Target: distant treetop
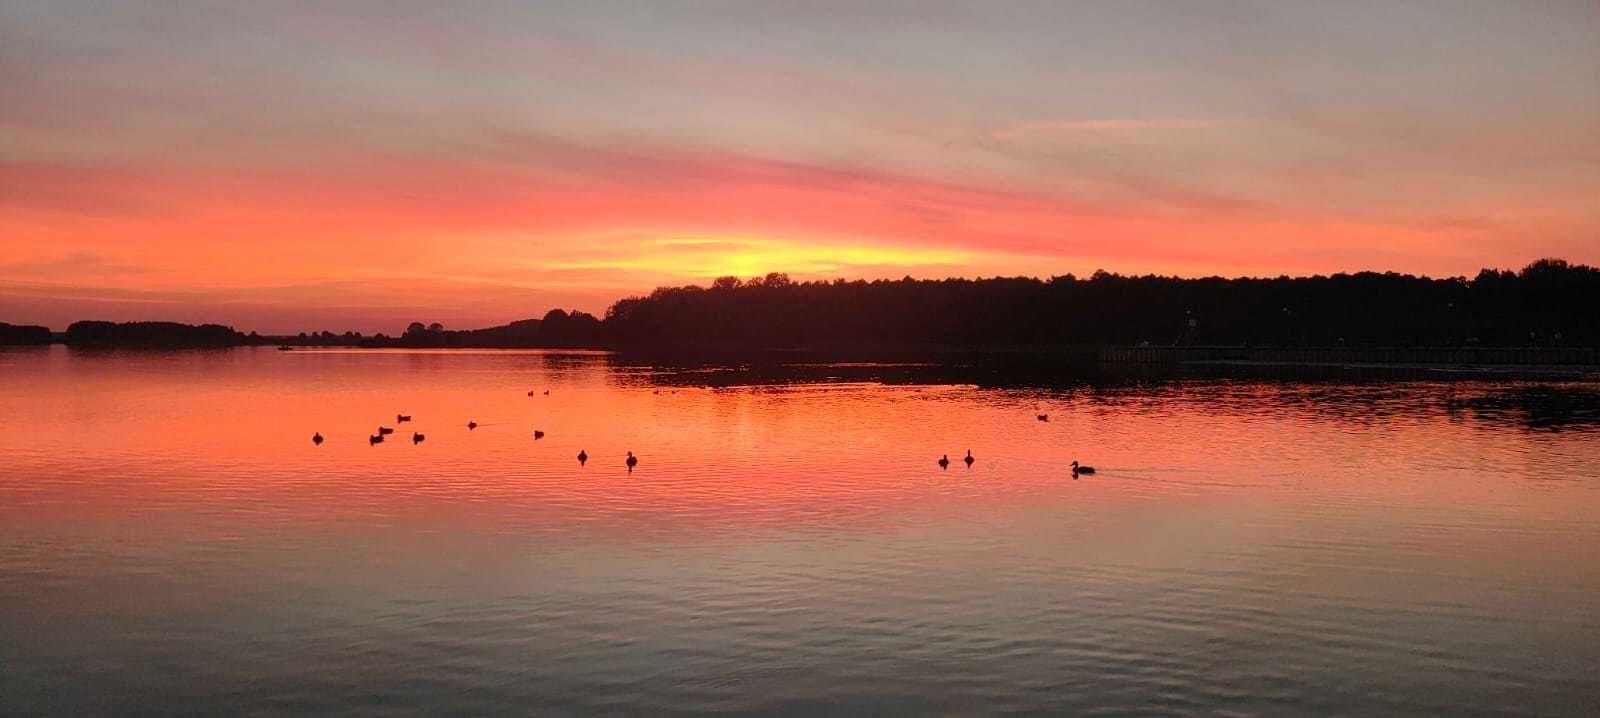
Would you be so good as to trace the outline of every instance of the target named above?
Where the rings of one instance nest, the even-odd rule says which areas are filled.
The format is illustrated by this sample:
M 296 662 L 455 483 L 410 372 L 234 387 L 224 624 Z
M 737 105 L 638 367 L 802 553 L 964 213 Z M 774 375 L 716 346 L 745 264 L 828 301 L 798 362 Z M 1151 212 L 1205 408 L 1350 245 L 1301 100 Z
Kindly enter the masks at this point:
M 659 287 L 647 296 L 621 299 L 608 309 L 604 324 L 607 340 L 623 346 L 736 346 L 759 348 L 876 344 L 964 346 L 1026 346 L 1080 344 L 1248 344 L 1284 346 L 1409 345 L 1453 346 L 1600 345 L 1600 269 L 1544 258 L 1516 272 L 1486 269 L 1471 280 L 1461 277 L 1437 279 L 1388 272 L 1290 278 L 1188 279 L 1152 275 L 1126 276 L 1097 269 L 1086 281 L 1069 274 L 1047 279 L 1017 278 L 794 282 L 778 272 L 744 281 L 732 276 L 717 278 L 708 286 Z

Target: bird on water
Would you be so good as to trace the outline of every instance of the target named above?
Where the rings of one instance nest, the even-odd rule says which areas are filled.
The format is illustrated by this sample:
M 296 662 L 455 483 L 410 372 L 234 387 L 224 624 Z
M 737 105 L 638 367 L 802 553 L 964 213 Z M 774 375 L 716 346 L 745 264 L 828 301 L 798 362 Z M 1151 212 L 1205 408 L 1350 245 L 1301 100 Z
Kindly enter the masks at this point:
M 965 458 L 963 460 L 967 467 L 970 468 L 976 460 L 972 455 L 970 448 L 966 454 Z
M 533 433 L 535 440 L 541 439 L 545 436 L 545 432 L 541 430 L 535 430 Z
M 413 443 L 416 444 L 422 442 L 426 437 L 422 434 L 414 431 L 413 436 Z
M 581 449 L 577 456 L 578 462 L 579 460 L 581 466 L 587 463 L 588 456 L 585 450 Z
M 947 455 L 943 455 L 937 462 L 941 469 L 947 469 L 950 462 Z
M 319 445 L 324 442 L 324 438 L 319 432 L 313 434 L 312 441 L 315 445 Z
M 408 415 L 403 415 L 397 414 L 396 421 L 397 419 L 397 423 L 402 423 L 411 421 L 412 417 Z
M 1049 422 L 1049 414 L 1042 413 L 1037 415 L 1037 420 L 1041 422 Z
M 380 426 L 378 429 L 378 435 L 382 436 L 394 433 L 394 429 L 386 427 Z
M 1074 460 L 1071 465 L 1074 475 L 1081 474 L 1094 474 L 1096 471 L 1094 467 L 1085 465 L 1080 465 L 1078 461 Z
M 639 460 L 629 450 L 625 463 L 630 473 L 637 464 Z
M 475 430 L 478 425 L 475 421 L 469 421 L 467 424 L 467 428 L 470 430 Z
M 383 434 L 378 434 L 369 436 L 369 446 L 378 444 L 384 441 Z

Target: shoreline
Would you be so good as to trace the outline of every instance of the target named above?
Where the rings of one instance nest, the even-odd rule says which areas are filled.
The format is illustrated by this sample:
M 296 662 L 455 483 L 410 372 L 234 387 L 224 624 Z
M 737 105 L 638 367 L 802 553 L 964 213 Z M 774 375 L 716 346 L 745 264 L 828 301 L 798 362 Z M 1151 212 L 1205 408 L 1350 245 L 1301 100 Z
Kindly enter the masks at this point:
M 1107 347 L 1014 347 L 992 348 L 916 346 L 837 346 L 759 350 L 716 347 L 638 349 L 625 347 L 427 347 L 334 345 L 330 346 L 295 346 L 282 354 L 335 353 L 468 353 L 531 352 L 604 356 L 620 365 L 757 369 L 820 367 L 917 367 L 952 370 L 984 380 L 1049 382 L 1062 379 L 1157 380 L 1179 378 L 1248 378 L 1386 380 L 1507 380 L 1600 382 L 1600 348 L 1383 348 Z M 0 346 L 0 351 L 44 350 L 58 345 L 73 353 L 219 352 L 240 349 L 279 353 L 280 346 L 262 343 L 227 346 L 182 346 L 119 344 L 78 345 L 60 343 Z

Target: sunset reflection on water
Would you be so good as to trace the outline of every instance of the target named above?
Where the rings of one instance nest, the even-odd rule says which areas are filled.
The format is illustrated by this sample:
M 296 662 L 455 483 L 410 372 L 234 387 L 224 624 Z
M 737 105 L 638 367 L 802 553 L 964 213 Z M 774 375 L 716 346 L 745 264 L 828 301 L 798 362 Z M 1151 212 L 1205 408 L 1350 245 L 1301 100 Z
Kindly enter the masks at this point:
M 558 711 L 833 710 L 1184 710 L 1429 712 L 1464 705 L 1581 715 L 1600 691 L 1596 598 L 1600 593 L 1600 429 L 1593 386 L 1465 382 L 1372 384 L 1188 380 L 991 387 L 919 365 L 686 370 L 635 365 L 598 353 L 341 351 L 77 352 L 59 348 L 0 352 L 0 664 L 0 695 L 21 710 L 231 708 L 249 700 L 289 710 L 384 705 L 408 708 L 544 706 Z M 1099 467 L 1097 475 L 1073 479 L 1072 459 Z M 367 444 L 379 424 L 398 430 L 379 446 Z M 627 450 L 642 458 L 631 475 L 622 462 Z

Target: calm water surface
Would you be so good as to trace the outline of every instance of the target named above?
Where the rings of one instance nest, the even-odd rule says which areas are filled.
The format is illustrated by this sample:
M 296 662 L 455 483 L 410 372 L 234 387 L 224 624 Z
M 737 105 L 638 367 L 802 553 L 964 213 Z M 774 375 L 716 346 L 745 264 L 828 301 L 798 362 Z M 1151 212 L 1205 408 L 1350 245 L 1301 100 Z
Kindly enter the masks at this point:
M 546 712 L 551 714 L 708 712 L 867 713 L 1595 714 L 1600 711 L 1600 410 L 1595 386 L 1467 383 L 1354 384 L 1192 380 L 1138 385 L 990 388 L 921 377 L 916 367 L 810 367 L 784 372 L 676 371 L 624 366 L 603 355 L 496 352 L 74 352 L 59 348 L 0 351 L 0 713 Z M 378 447 L 366 437 L 399 412 L 416 417 Z M 934 460 L 971 449 L 978 462 L 941 471 Z M 1075 481 L 1065 467 L 1074 457 L 1101 469 Z M 642 458 L 631 476 L 622 461 L 629 449 Z

